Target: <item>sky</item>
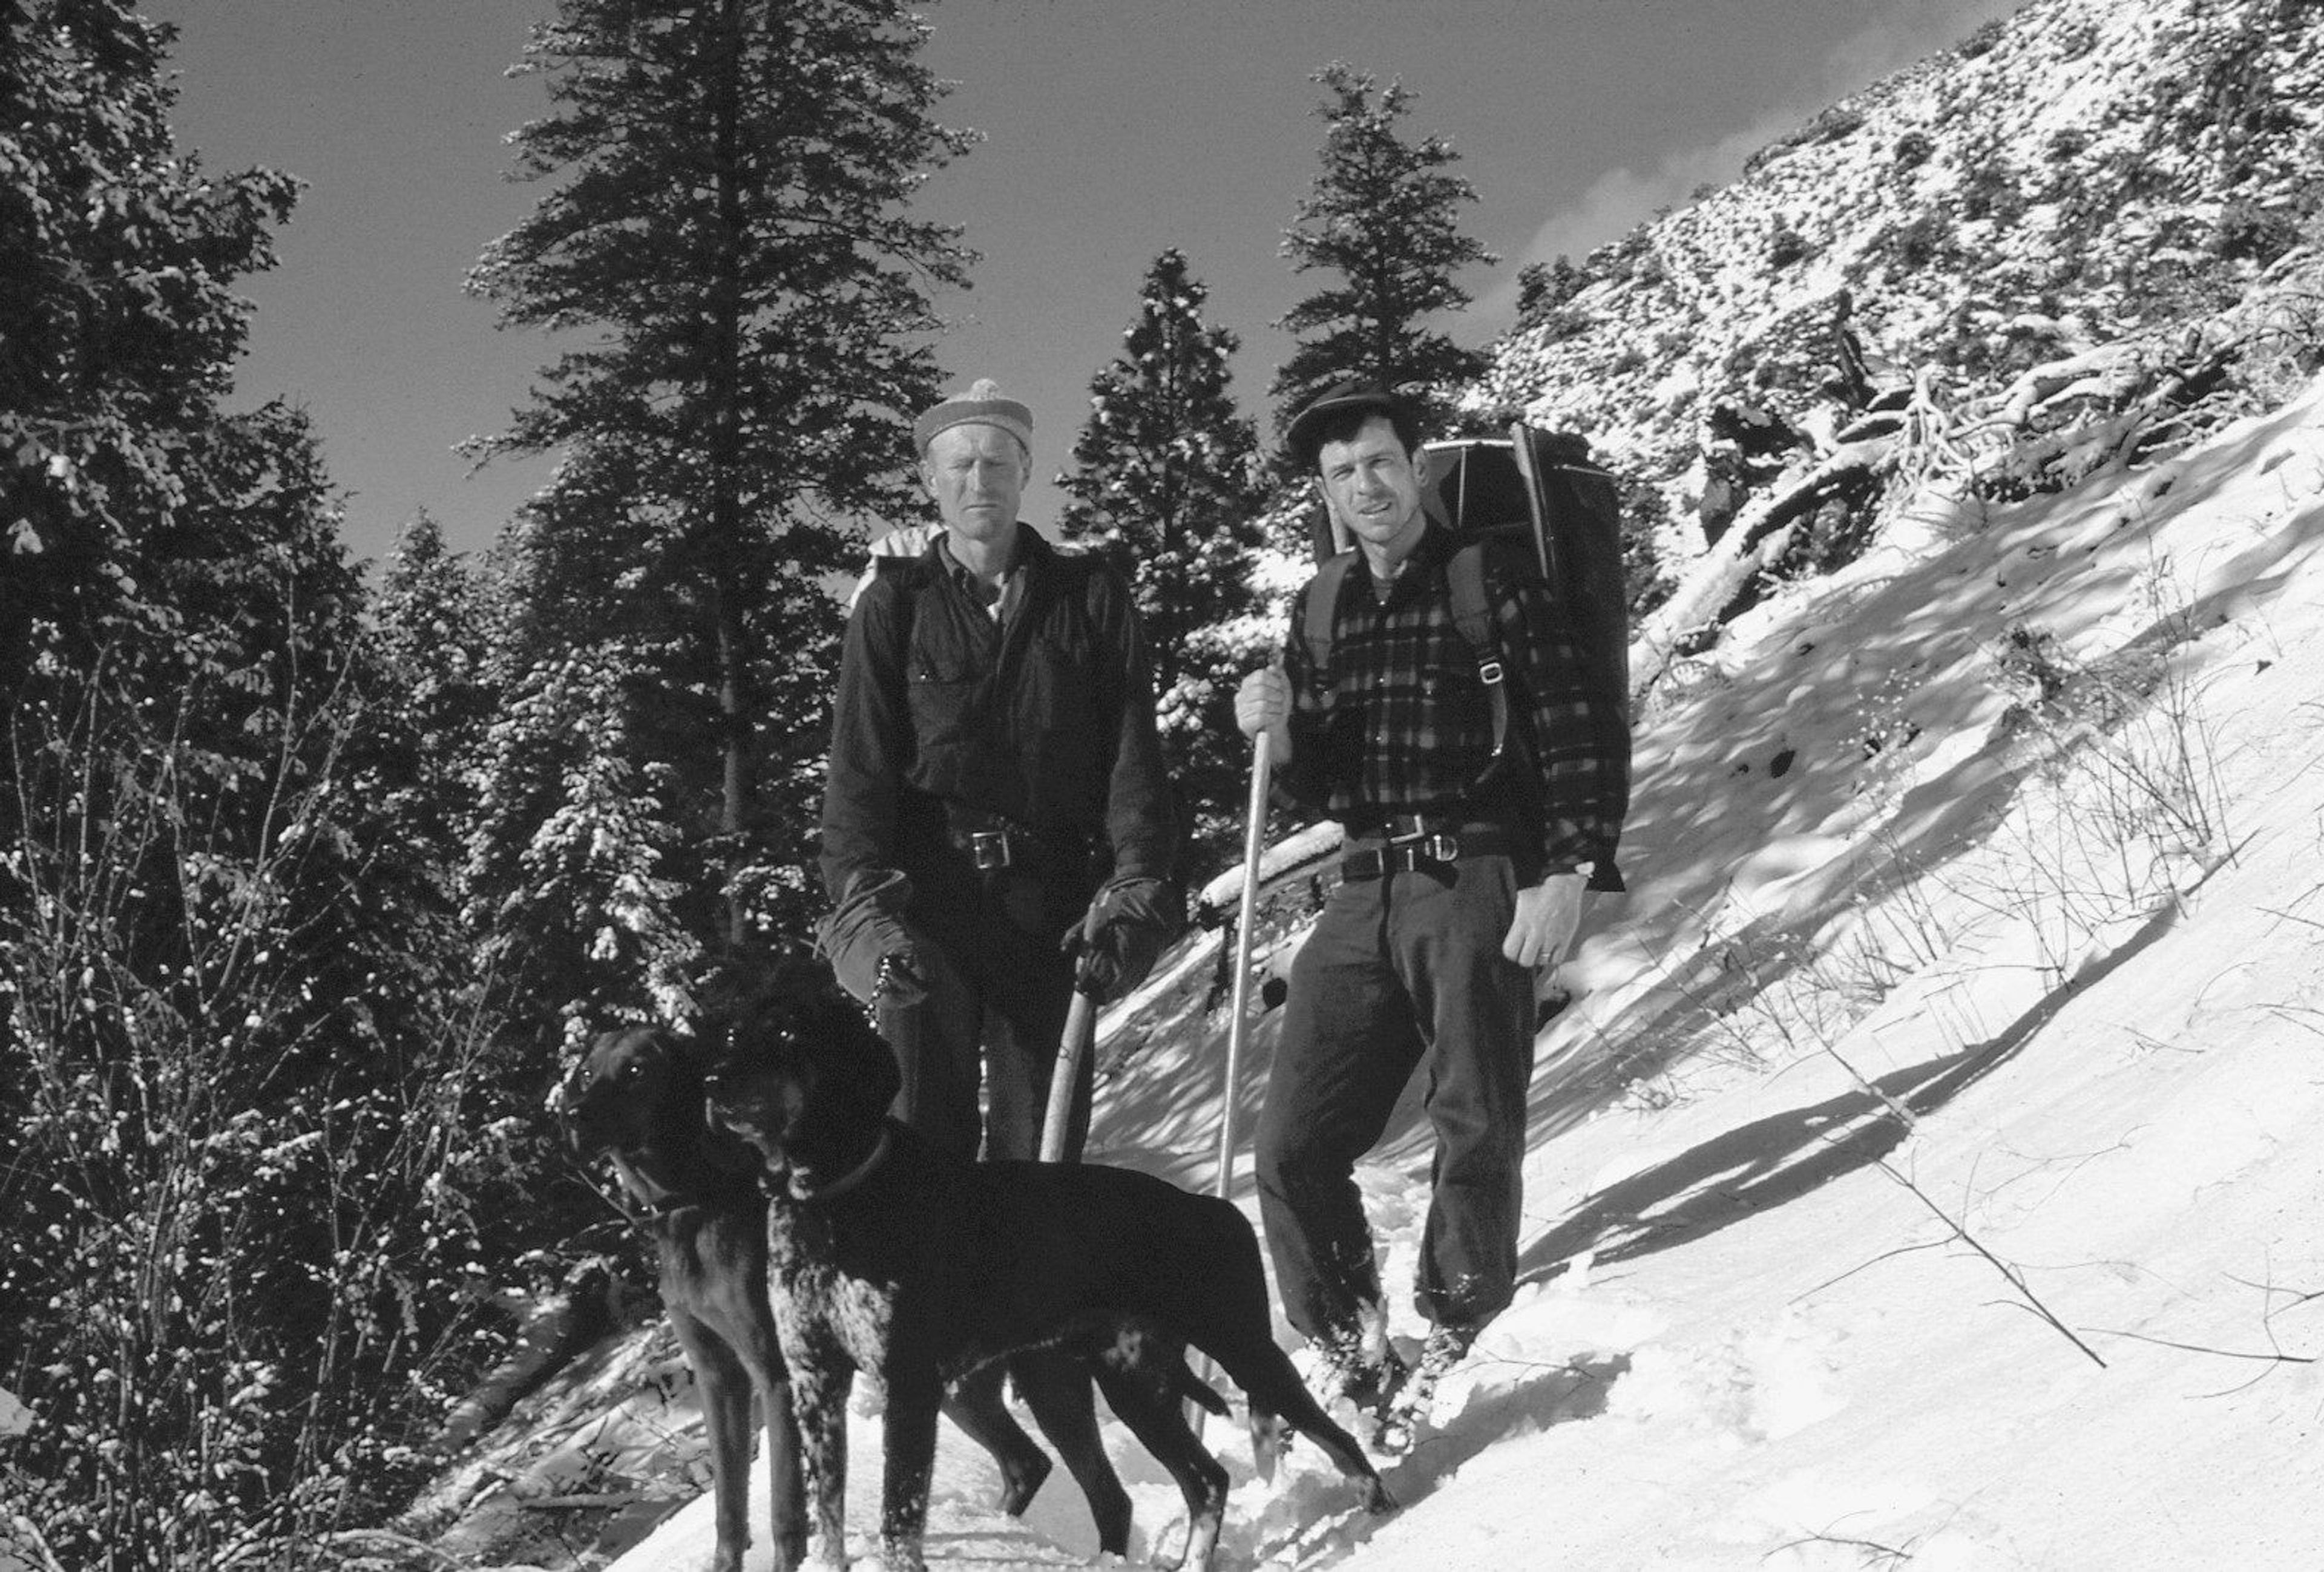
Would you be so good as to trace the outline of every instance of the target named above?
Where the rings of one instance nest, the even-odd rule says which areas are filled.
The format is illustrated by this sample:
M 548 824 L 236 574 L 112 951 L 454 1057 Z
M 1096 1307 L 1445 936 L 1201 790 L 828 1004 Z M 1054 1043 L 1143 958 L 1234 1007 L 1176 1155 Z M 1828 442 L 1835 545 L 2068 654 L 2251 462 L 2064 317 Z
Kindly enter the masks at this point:
M 955 86 L 938 115 L 985 140 L 924 187 L 919 212 L 960 225 L 981 255 L 973 289 L 937 300 L 954 326 L 937 351 L 954 388 L 987 375 L 1035 408 L 1038 444 L 1026 516 L 1050 519 L 1093 374 L 1119 352 L 1148 265 L 1175 245 L 1210 290 L 1208 317 L 1240 336 L 1235 392 L 1265 425 L 1267 384 L 1290 344 L 1271 324 L 1323 280 L 1293 275 L 1277 247 L 1318 170 L 1315 70 L 1337 59 L 1413 91 L 1407 133 L 1447 136 L 1479 195 L 1463 225 L 1502 260 L 1463 278 L 1478 304 L 1439 326 L 1478 345 L 1512 325 L 1517 268 L 1528 261 L 1583 254 L 1707 184 L 1732 180 L 1747 156 L 1829 103 L 2016 8 L 2014 0 L 940 0 L 925 7 L 930 67 Z M 524 218 L 542 189 L 508 179 L 507 133 L 546 109 L 539 80 L 505 77 L 549 0 L 149 0 L 146 14 L 178 25 L 178 142 L 214 170 L 279 168 L 307 182 L 274 271 L 244 281 L 256 312 L 235 402 L 286 398 L 311 411 L 346 503 L 347 538 L 356 556 L 375 559 L 423 507 L 458 549 L 482 548 L 549 473 L 549 460 L 497 461 L 477 473 L 452 449 L 464 437 L 503 428 L 551 354 L 539 334 L 498 329 L 493 306 L 463 292 L 464 277 L 486 245 Z

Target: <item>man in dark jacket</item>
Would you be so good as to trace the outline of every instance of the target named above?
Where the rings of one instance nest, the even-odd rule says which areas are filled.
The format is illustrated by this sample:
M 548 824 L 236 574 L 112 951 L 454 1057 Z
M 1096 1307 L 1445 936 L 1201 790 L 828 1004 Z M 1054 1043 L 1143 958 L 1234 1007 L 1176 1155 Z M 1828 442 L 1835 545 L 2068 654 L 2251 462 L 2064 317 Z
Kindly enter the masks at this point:
M 897 1117 L 965 1158 L 1037 1155 L 1049 1082 L 1075 986 L 1102 1003 L 1137 985 L 1179 923 L 1174 867 L 1179 835 L 1157 737 L 1148 658 L 1126 582 L 1095 556 L 1058 553 L 1017 516 L 1030 465 L 1031 412 L 983 381 L 916 421 L 922 477 L 945 526 L 917 556 L 882 556 L 852 612 L 844 648 L 823 813 L 822 874 L 835 907 L 822 940 L 843 981 L 870 1004 L 904 1074 Z M 1083 1059 L 1065 1150 L 1077 1154 L 1088 1127 L 1092 1065 Z
M 1256 1139 L 1259 1200 L 1289 1321 L 1319 1347 L 1339 1391 L 1381 1417 L 1383 1444 L 1406 1441 L 1436 1381 L 1513 1296 L 1527 1096 L 1534 1055 L 1534 971 L 1555 963 L 1572 940 L 1583 887 L 1621 888 L 1613 860 L 1627 795 L 1627 736 L 1618 709 L 1594 695 L 1539 577 L 1513 556 L 1488 554 L 1483 566 L 1513 723 L 1527 744 L 1496 767 L 1491 704 L 1480 665 L 1452 616 L 1446 565 L 1457 544 L 1423 506 L 1426 453 L 1405 400 L 1373 387 L 1342 386 L 1302 410 L 1287 433 L 1297 467 L 1314 474 L 1335 523 L 1353 540 L 1360 559 L 1332 580 L 1310 581 L 1294 611 L 1282 663 L 1246 679 L 1236 703 L 1241 731 L 1268 740 L 1286 796 L 1339 820 L 1346 832 L 1338 880 L 1292 969 L 1279 1043 Z M 1427 1113 L 1436 1135 L 1432 1200 L 1416 1278 L 1418 1307 L 1433 1328 L 1409 1371 L 1387 1341 L 1378 1264 L 1352 1168 L 1379 1138 L 1413 1070 L 1428 1067 Z M 1301 630 L 1318 581 L 1337 584 L 1328 670 L 1315 671 Z

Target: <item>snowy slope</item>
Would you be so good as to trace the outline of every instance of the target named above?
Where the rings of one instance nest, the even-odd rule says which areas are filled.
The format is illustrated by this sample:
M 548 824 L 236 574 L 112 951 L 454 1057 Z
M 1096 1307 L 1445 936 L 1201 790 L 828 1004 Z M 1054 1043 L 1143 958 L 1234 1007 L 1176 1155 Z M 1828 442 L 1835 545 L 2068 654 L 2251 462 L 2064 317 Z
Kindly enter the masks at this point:
M 1213 1433 L 1240 1479 L 1224 1544 L 1229 1564 L 1443 1572 L 1443 1568 L 2300 1568 L 2324 1566 L 2324 1381 L 2310 1360 L 2324 1352 L 2324 388 L 2170 464 L 2007 508 L 1932 512 L 1921 534 L 1767 606 L 1643 727 L 1633 894 L 1599 906 L 1569 973 L 1583 995 L 1542 1039 L 1520 1299 L 1441 1393 L 1434 1430 L 1388 1475 L 1404 1512 L 1372 1522 L 1314 1457 L 1270 1488 L 1250 1481 L 1239 1436 Z M 1111 1017 L 1096 1154 L 1207 1184 L 1223 1022 L 1200 1008 L 1213 970 L 1200 948 Z M 990 1476 L 948 1436 L 930 1555 L 936 1567 L 1048 1566 L 1089 1553 L 1086 1522 L 1069 1487 L 1047 1489 L 1025 1526 L 978 1512 Z M 1395 1285 L 1409 1283 L 1428 1144 L 1408 1123 L 1363 1176 Z M 2029 708 L 2012 630 L 2043 629 L 2085 685 Z M 1175 1531 L 1176 1492 L 1117 1435 L 1139 1513 L 1139 1555 Z M 626 1572 L 691 1565 L 707 1531 L 700 1503 L 616 1565 Z M 855 1522 L 868 1522 L 878 1451 L 858 1425 Z

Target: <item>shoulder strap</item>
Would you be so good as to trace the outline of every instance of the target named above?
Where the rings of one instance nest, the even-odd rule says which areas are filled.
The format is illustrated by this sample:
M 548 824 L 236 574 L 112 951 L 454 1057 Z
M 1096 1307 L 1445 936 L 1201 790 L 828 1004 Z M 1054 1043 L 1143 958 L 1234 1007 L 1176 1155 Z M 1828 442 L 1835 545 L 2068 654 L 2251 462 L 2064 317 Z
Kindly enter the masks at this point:
M 1487 540 L 1475 538 L 1460 545 L 1447 560 L 1446 570 L 1451 615 L 1477 661 L 1479 676 L 1489 696 L 1493 731 L 1492 749 L 1486 769 L 1489 772 L 1501 759 L 1507 749 L 1509 728 L 1509 705 L 1496 625 L 1486 591 L 1484 567 Z
M 1094 551 L 1053 549 L 1051 560 L 1057 592 L 1071 606 L 1074 614 L 1087 624 L 1093 617 L 1092 600 L 1102 583 L 1110 576 L 1120 581 L 1125 600 L 1129 598 L 1127 580 L 1102 556 Z
M 896 670 L 908 670 L 912 630 L 918 595 L 927 581 L 927 563 L 919 556 L 880 555 L 872 558 L 872 577 L 892 583 L 896 593 L 897 614 L 894 619 L 894 642 L 890 652 Z
M 1302 631 L 1311 669 L 1324 680 L 1321 691 L 1327 704 L 1332 692 L 1328 685 L 1336 608 L 1342 584 L 1359 556 L 1353 549 L 1333 555 L 1320 565 L 1307 590 Z
M 1480 678 L 1489 686 L 1498 686 L 1502 680 L 1497 630 L 1486 592 L 1484 572 L 1485 540 L 1473 538 L 1460 545 L 1447 560 L 1446 570 L 1451 614 L 1479 662 Z

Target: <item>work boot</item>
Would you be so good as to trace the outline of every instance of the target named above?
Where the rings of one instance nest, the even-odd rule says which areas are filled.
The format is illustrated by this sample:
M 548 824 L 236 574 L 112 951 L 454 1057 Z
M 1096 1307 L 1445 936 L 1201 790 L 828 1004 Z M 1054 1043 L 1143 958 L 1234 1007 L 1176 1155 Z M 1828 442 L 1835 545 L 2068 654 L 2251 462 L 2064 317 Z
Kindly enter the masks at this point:
M 1448 1323 L 1433 1327 L 1418 1357 L 1377 1410 L 1378 1422 L 1373 1439 L 1374 1448 L 1385 1454 L 1400 1455 L 1410 1448 L 1418 1427 L 1427 1419 L 1438 1382 L 1465 1357 L 1478 1335 L 1476 1327 Z
M 1333 1328 L 1314 1341 L 1319 1358 L 1325 1402 L 1343 1397 L 1361 1414 L 1379 1421 L 1385 1417 L 1390 1398 L 1410 1374 L 1403 1359 L 1386 1338 L 1384 1315 L 1354 1325 Z

